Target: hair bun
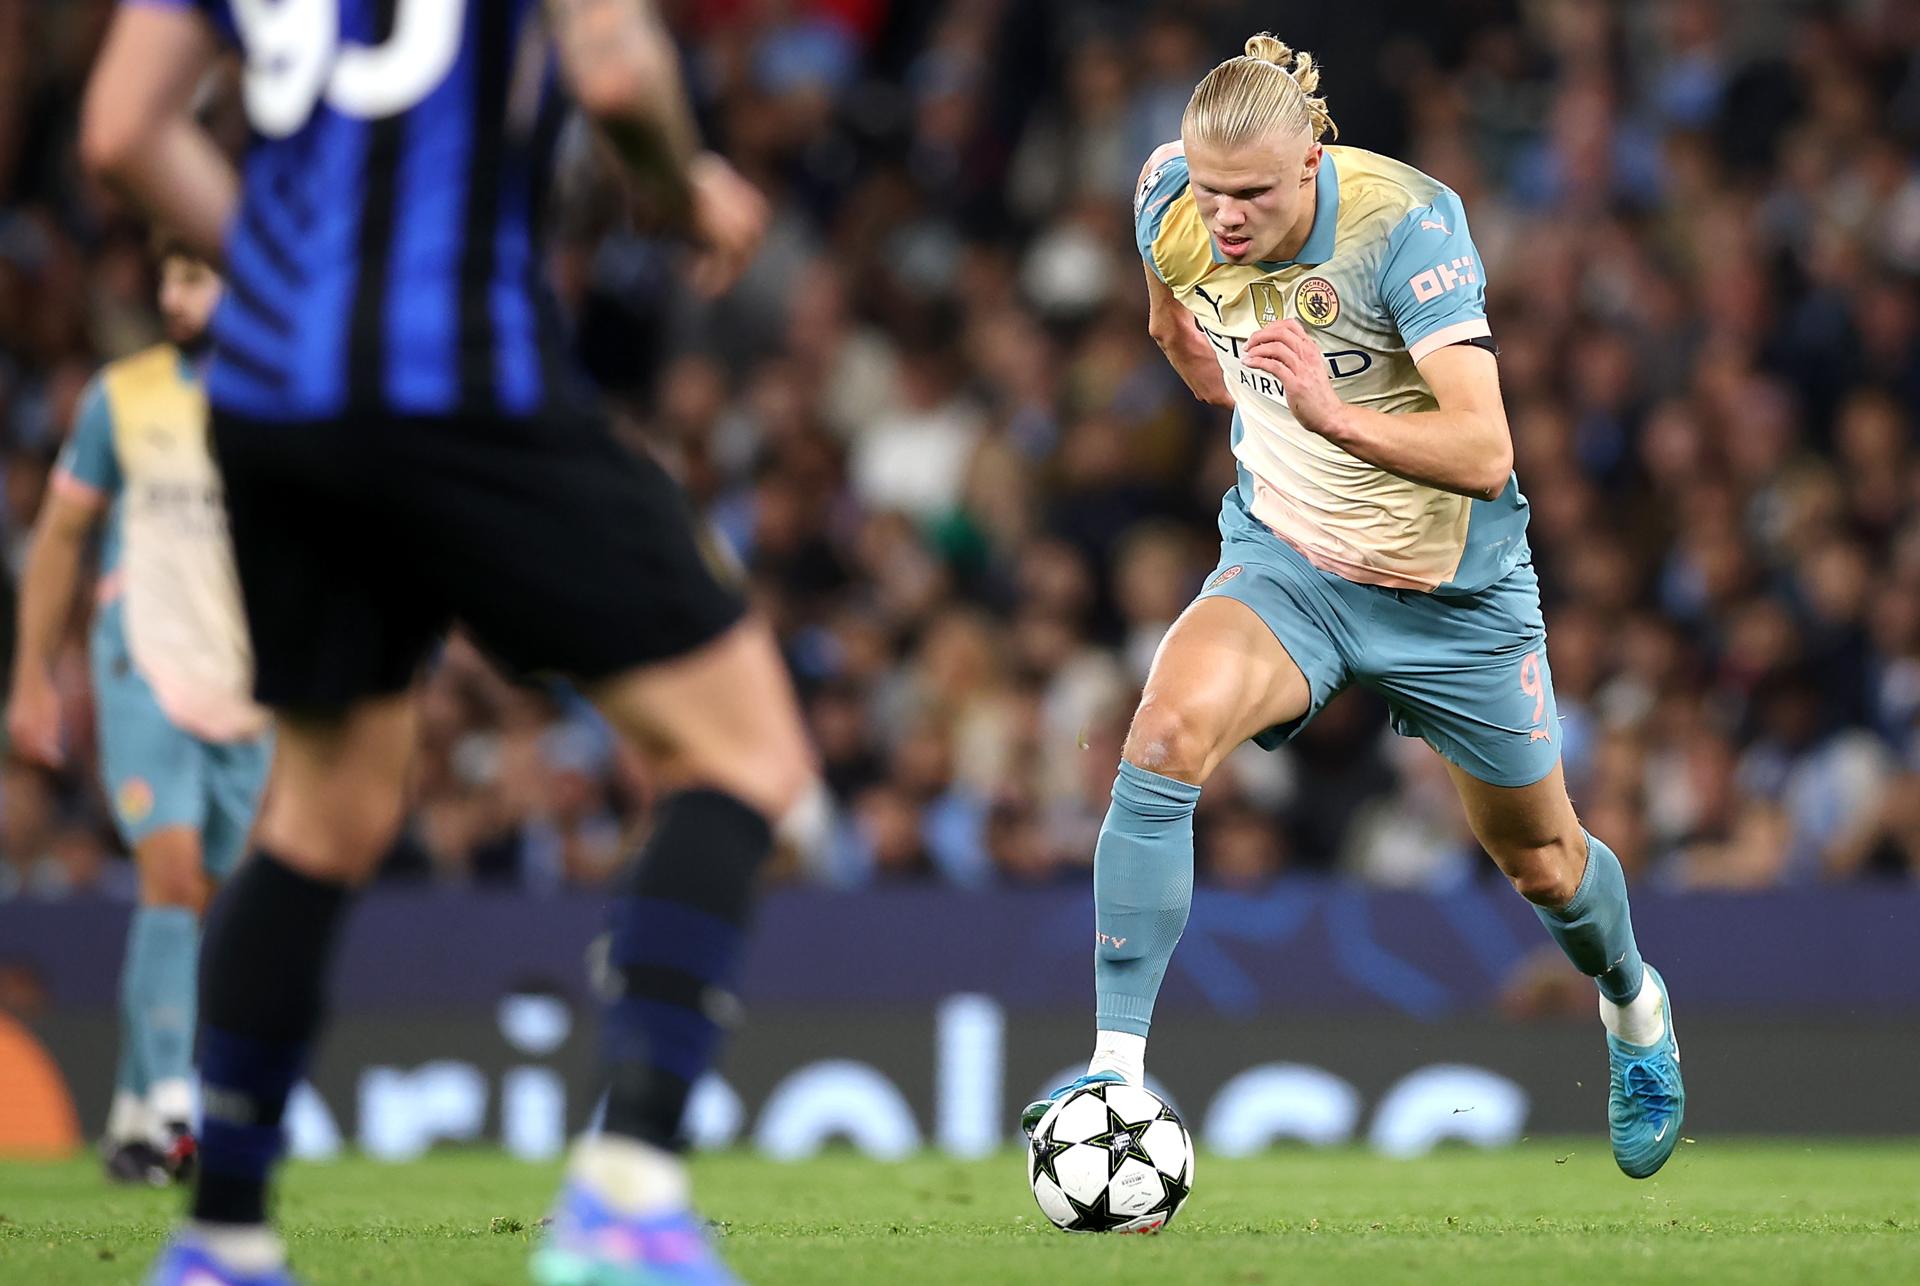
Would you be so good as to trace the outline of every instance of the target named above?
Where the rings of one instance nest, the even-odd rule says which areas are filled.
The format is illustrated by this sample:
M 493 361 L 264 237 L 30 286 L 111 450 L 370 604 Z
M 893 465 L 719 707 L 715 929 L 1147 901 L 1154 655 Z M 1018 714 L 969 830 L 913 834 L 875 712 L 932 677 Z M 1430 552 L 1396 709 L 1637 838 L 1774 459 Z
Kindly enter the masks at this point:
M 1183 138 L 1192 130 L 1198 135 L 1233 145 L 1276 128 L 1304 129 L 1312 142 L 1339 137 L 1324 98 L 1317 95 L 1322 70 L 1312 54 L 1294 49 L 1267 31 L 1246 39 L 1243 55 L 1225 60 L 1206 75 L 1195 90 L 1182 117 Z
M 1270 33 L 1263 32 L 1249 38 L 1245 44 L 1245 56 L 1261 61 L 1268 62 L 1285 68 L 1294 54 L 1290 47 Z

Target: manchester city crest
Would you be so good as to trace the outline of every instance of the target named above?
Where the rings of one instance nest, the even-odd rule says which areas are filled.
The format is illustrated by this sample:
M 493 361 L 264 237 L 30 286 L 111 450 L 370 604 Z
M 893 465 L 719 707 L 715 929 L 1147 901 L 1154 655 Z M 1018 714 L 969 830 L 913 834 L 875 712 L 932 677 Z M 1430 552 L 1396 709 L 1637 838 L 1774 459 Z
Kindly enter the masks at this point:
M 1303 280 L 1296 289 L 1295 298 L 1296 312 L 1303 322 L 1316 327 L 1327 327 L 1338 317 L 1340 302 L 1333 284 L 1324 277 L 1314 276 Z

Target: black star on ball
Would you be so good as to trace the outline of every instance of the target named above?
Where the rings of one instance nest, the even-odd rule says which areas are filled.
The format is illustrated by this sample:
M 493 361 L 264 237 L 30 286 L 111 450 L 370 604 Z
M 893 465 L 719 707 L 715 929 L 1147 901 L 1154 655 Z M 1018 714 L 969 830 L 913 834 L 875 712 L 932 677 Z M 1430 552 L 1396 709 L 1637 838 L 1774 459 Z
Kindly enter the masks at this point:
M 1149 1122 L 1126 1122 L 1109 1104 L 1106 1108 L 1108 1127 L 1106 1131 L 1087 1140 L 1088 1144 L 1106 1149 L 1109 1157 L 1109 1175 L 1116 1173 L 1125 1160 L 1130 1158 L 1139 1160 L 1150 1167 L 1154 1166 L 1153 1158 L 1143 1148 L 1142 1137 Z
M 1109 1232 L 1132 1221 L 1139 1216 L 1114 1213 L 1110 1207 L 1110 1189 L 1104 1184 L 1092 1202 L 1083 1204 L 1069 1193 L 1065 1194 L 1075 1213 L 1073 1228 L 1084 1231 Z
M 1036 1134 L 1031 1141 L 1032 1154 L 1036 1173 L 1046 1176 L 1058 1186 L 1062 1186 L 1056 1170 L 1057 1158 L 1074 1145 L 1057 1141 Z
M 1182 1173 L 1178 1178 L 1161 1172 L 1161 1178 L 1164 1188 L 1164 1195 L 1161 1201 L 1145 1213 L 1149 1215 L 1159 1214 L 1170 1220 L 1186 1198 L 1191 1189 L 1191 1175 L 1184 1172 L 1185 1166 Z

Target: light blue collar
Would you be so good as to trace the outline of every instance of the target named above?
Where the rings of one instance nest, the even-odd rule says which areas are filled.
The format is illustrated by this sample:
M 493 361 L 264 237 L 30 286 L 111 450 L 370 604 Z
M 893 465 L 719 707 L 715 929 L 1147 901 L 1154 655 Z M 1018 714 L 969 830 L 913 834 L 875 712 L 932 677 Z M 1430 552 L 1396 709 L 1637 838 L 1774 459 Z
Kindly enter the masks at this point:
M 211 352 L 205 351 L 198 357 L 191 356 L 177 345 L 172 345 L 176 351 L 178 376 L 183 383 L 190 385 L 200 382 L 204 376 Z

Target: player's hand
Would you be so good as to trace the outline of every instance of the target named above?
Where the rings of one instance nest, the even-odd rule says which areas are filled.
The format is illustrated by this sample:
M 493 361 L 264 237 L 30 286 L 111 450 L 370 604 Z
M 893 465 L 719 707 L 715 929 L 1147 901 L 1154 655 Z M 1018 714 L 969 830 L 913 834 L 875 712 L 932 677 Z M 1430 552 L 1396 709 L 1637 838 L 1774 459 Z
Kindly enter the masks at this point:
M 694 287 L 708 297 L 719 295 L 734 284 L 758 252 L 770 218 L 769 206 L 759 191 L 724 159 L 713 153 L 701 153 L 691 164 L 689 179 L 692 190 L 692 235 L 699 253 L 692 272 Z
M 1240 358 L 1243 364 L 1276 377 L 1283 387 L 1288 407 L 1303 428 L 1336 440 L 1346 406 L 1334 390 L 1324 356 L 1298 320 L 1288 319 L 1264 326 L 1251 337 Z
M 15 753 L 29 760 L 50 767 L 61 767 L 64 761 L 60 735 L 60 698 L 54 684 L 44 676 L 24 676 L 17 682 L 6 711 L 9 741 Z

